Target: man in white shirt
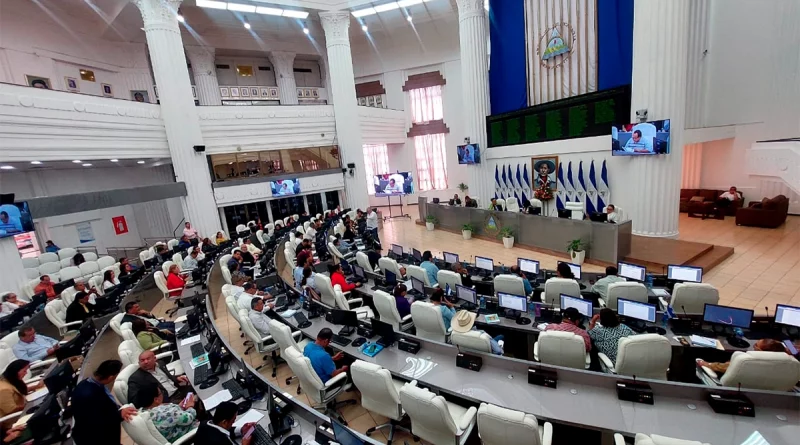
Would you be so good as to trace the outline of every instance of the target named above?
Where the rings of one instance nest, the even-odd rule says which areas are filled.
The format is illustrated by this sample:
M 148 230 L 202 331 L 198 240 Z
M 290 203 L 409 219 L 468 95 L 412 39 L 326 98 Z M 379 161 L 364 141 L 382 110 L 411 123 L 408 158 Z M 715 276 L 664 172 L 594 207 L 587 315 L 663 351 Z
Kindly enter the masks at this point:
M 403 190 L 401 185 L 396 183 L 396 180 L 392 177 L 389 181 L 388 185 L 385 187 L 384 192 L 387 193 L 401 193 Z
M 609 204 L 606 208 L 607 215 L 607 219 L 606 221 L 610 223 L 618 223 L 619 221 L 619 214 L 615 211 L 615 207 L 613 204 Z
M 718 197 L 717 201 L 717 205 L 721 207 L 726 207 L 730 206 L 732 202 L 736 201 L 737 199 L 741 199 L 741 194 L 737 190 L 736 186 L 731 186 L 728 192 L 723 193 Z
M 164 399 L 176 403 L 180 402 L 191 389 L 188 378 L 184 375 L 176 377 L 171 375 L 158 362 L 153 351 L 145 351 L 140 354 L 138 359 L 139 369 L 132 374 L 128 380 L 128 396 L 129 402 L 140 408 L 147 405 L 148 401 L 144 400 L 143 390 L 148 387 L 157 386 L 164 394 Z
M 626 281 L 624 278 L 617 276 L 618 272 L 617 268 L 613 266 L 608 266 L 606 269 L 606 276 L 596 281 L 594 285 L 592 286 L 591 291 L 599 295 L 600 297 L 605 299 L 607 297 L 608 287 L 609 284 L 617 282 Z
M 366 219 L 366 230 L 372 232 L 375 238 L 378 239 L 378 216 L 375 208 L 371 208 L 368 212 Z
M 248 313 L 248 316 L 254 327 L 258 332 L 258 333 L 264 337 L 270 335 L 270 329 L 269 324 L 270 318 L 263 313 L 264 307 L 264 303 L 262 299 L 258 298 L 254 298 L 251 303 L 251 308 Z
M 186 222 L 185 227 L 183 231 L 183 235 L 187 237 L 190 240 L 197 239 L 199 235 L 197 231 L 197 230 L 192 227 L 191 226 L 190 222 Z
M 317 233 L 317 229 L 320 228 L 320 222 L 318 221 L 314 221 L 316 222 L 311 223 L 306 231 L 303 238 L 312 241 L 312 243 L 315 241 Z
M 185 258 L 182 264 L 182 270 L 192 270 L 198 268 L 198 259 L 197 261 L 198 254 L 197 250 L 193 250 L 190 255 Z
M 252 307 L 252 301 L 258 297 L 262 297 L 268 299 L 272 298 L 270 294 L 258 291 L 256 286 L 253 282 L 249 282 L 244 284 L 244 290 L 237 298 L 237 304 L 240 309 L 250 310 Z M 274 305 L 270 302 L 267 306 L 271 309 Z

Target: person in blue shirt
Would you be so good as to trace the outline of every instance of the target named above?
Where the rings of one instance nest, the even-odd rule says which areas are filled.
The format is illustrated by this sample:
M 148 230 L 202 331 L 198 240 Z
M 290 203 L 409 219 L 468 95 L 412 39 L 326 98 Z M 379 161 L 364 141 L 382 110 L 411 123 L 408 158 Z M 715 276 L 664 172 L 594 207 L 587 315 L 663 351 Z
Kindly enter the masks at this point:
M 524 287 L 524 291 L 526 296 L 531 295 L 533 291 L 532 285 L 523 272 L 519 267 L 515 265 L 510 268 L 511 273 L 518 276 L 522 278 Z
M 631 139 L 629 139 L 623 149 L 625 152 L 640 153 L 653 153 L 652 141 L 649 142 L 642 138 L 642 131 L 637 129 L 633 131 Z
M 53 253 L 57 253 L 60 248 L 56 245 L 55 245 L 53 241 L 47 239 L 46 244 L 46 249 L 45 247 L 46 252 Z
M 181 250 L 190 249 L 188 248 L 192 247 L 191 243 L 186 235 L 183 235 L 180 239 L 179 243 L 177 245 Z
M 333 334 L 332 330 L 328 328 L 323 328 L 318 334 L 314 343 L 309 343 L 304 349 L 304 356 L 309 359 L 313 368 L 323 383 L 343 372 L 348 372 L 349 366 L 344 366 L 337 368 L 334 362 L 343 358 L 343 353 L 339 352 L 332 357 L 325 349 L 330 345 Z
M 431 303 L 438 307 L 441 313 L 445 328 L 448 331 L 451 327 L 451 322 L 456 313 L 452 303 L 448 301 L 444 298 L 444 291 L 441 289 L 436 289 L 433 293 L 430 298 Z
M 432 253 L 429 251 L 425 251 L 422 256 L 422 262 L 420 265 L 426 272 L 431 286 L 438 284 L 437 275 L 439 271 L 438 267 L 431 261 L 432 257 Z
M 41 335 L 37 335 L 33 327 L 23 327 L 18 332 L 19 342 L 12 347 L 15 356 L 19 359 L 26 360 L 32 362 L 41 360 L 54 353 L 58 346 L 58 341 L 49 337 Z

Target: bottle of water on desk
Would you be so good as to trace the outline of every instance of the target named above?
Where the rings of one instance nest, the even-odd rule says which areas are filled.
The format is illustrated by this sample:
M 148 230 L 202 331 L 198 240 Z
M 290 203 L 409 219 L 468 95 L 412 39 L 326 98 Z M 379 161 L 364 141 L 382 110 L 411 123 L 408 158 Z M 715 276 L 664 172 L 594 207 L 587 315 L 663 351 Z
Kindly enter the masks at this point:
M 654 280 L 652 275 L 650 274 L 646 274 L 645 280 L 645 284 L 648 289 L 651 289 L 653 286 Z
M 481 311 L 486 309 L 486 297 L 484 296 L 480 296 L 479 303 Z

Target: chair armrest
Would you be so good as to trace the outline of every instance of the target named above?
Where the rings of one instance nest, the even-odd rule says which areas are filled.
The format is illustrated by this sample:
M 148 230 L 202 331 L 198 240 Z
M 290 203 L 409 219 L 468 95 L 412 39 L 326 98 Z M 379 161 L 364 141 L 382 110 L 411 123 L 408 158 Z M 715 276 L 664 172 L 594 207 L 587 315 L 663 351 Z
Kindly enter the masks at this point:
M 168 342 L 157 346 L 152 347 L 147 350 L 152 351 L 159 351 L 164 349 L 167 348 L 167 349 L 171 347 L 172 345 L 173 344 Z
M 474 421 L 477 414 L 477 409 L 472 405 L 462 417 L 461 419 L 456 419 L 457 427 L 461 430 L 466 430 L 470 425 Z
M 167 289 L 167 291 L 165 292 L 169 293 L 177 291 L 181 291 L 181 293 L 184 289 L 185 288 L 181 288 L 177 289 Z
M 269 335 L 264 337 L 259 340 L 263 343 L 265 343 L 272 340 L 273 338 L 273 336 L 271 335 Z
M 603 353 L 598 353 L 598 357 L 601 362 L 610 373 L 615 374 L 616 374 L 616 371 L 613 363 L 608 356 Z
M 350 308 L 357 307 L 361 307 L 363 304 L 363 299 L 361 298 L 355 298 L 353 299 L 347 300 L 348 305 Z
M 173 358 L 174 360 L 174 353 L 172 351 L 166 352 L 154 355 L 158 359 L 166 358 L 169 357 L 171 362 Z
M 73 322 L 66 322 L 63 326 L 64 328 L 72 326 L 79 326 L 83 324 L 83 322 L 79 321 L 75 321 Z
M 663 311 L 666 311 L 669 306 L 669 304 L 664 297 L 658 297 L 659 303 L 661 307 L 660 309 Z
M 549 422 L 545 422 L 545 424 L 539 427 L 543 429 L 542 433 L 541 440 L 542 445 L 551 445 L 552 442 L 553 428 L 552 424 Z
M 39 376 L 28 379 L 24 379 L 23 382 L 27 385 L 31 385 L 40 382 L 43 378 L 43 376 Z
M 607 304 L 603 298 L 598 298 L 598 302 L 600 306 L 604 308 L 607 307 Z
M 621 434 L 617 433 L 615 433 L 614 436 L 614 445 L 626 445 L 624 438 Z
M 347 383 L 347 372 L 341 372 L 327 382 L 321 390 L 322 396 L 327 399 L 327 394 L 335 393 L 343 389 Z
M 44 367 L 56 362 L 56 361 L 55 357 L 51 359 L 47 359 L 41 360 L 31 363 L 30 368 L 33 369 Z
M 720 381 L 717 373 L 709 368 L 704 366 L 700 367 L 703 372 L 706 375 L 711 378 L 711 380 L 719 386 L 721 386 L 721 382 Z
M 21 417 L 25 412 L 25 410 L 21 410 L 21 411 L 16 412 L 0 418 L 0 423 L 4 423 L 11 420 Z
M 298 331 L 292 332 L 292 336 L 295 337 L 296 342 L 302 338 L 302 331 Z
M 401 319 L 401 323 L 405 323 L 413 320 L 411 314 L 409 314 Z
M 183 445 L 189 443 L 193 443 L 193 440 L 196 434 L 198 429 L 196 428 L 195 428 L 179 438 L 173 442 L 172 443 L 171 445 Z

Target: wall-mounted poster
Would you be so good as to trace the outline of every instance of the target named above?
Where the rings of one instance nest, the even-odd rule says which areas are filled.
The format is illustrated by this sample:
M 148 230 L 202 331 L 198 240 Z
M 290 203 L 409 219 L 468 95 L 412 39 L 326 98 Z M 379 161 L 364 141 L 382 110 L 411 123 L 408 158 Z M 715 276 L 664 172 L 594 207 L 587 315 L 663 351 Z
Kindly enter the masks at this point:
M 120 216 L 112 217 L 112 222 L 116 235 L 122 235 L 128 233 L 128 228 L 125 216 Z
M 103 83 L 102 85 L 101 83 L 102 88 L 102 92 L 104 97 L 114 97 L 112 86 L 113 85 Z
M 130 91 L 132 100 L 137 102 L 144 103 L 150 103 L 148 91 L 144 90 L 132 90 Z
M 47 78 L 37 76 L 29 75 L 25 75 L 27 85 L 31 87 L 43 89 L 52 89 L 51 86 L 50 80 Z
M 95 238 L 91 224 L 91 222 L 87 221 L 86 222 L 76 223 L 75 226 L 78 236 L 80 244 L 94 242 Z
M 67 91 L 72 92 L 79 92 L 79 88 L 77 79 L 75 78 L 69 77 L 65 77 L 65 84 Z

